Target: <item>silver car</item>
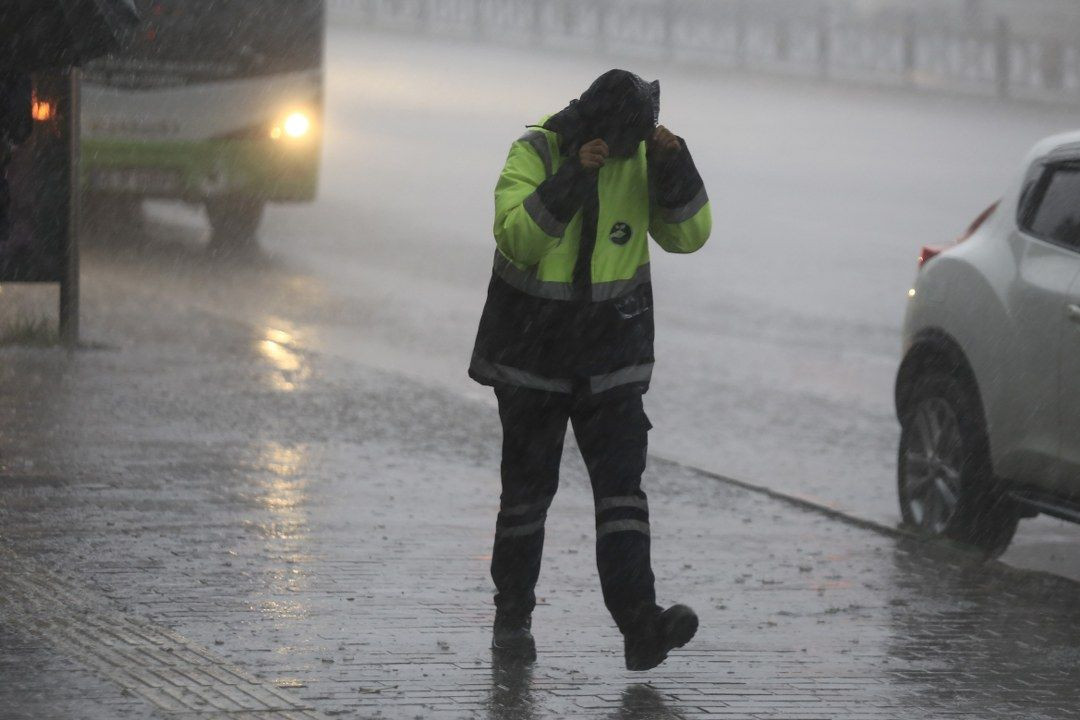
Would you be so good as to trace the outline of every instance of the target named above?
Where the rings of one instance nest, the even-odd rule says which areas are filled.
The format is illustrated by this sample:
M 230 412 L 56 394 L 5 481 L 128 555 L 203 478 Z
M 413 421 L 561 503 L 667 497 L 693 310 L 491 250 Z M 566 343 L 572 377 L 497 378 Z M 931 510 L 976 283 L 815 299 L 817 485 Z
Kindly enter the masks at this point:
M 1080 132 L 1047 138 L 1033 149 L 1004 198 L 981 215 L 959 242 L 947 248 L 925 247 L 903 327 L 903 359 L 896 382 L 895 401 L 902 427 L 898 463 L 899 499 L 904 522 L 923 531 L 973 545 L 993 557 L 1006 549 L 1021 518 L 1043 513 L 1080 523 Z

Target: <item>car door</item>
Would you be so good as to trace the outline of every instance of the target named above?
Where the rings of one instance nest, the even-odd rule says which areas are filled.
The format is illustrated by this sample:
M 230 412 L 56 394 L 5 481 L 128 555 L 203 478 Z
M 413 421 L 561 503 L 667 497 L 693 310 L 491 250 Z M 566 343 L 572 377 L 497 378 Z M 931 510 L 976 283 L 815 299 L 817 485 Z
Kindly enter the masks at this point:
M 1065 310 L 1070 304 L 1070 293 L 1080 272 L 1080 161 L 1071 159 L 1044 164 L 1035 183 L 1026 196 L 1019 220 L 1019 232 L 1013 243 L 1018 255 L 1017 274 L 1010 288 L 1008 302 L 1017 336 L 1012 343 L 1004 344 L 1009 350 L 1008 392 L 1010 396 L 1011 417 L 1001 424 L 1009 427 L 1010 438 L 1003 438 L 1013 449 L 999 469 L 1007 477 L 1059 494 L 1065 477 L 1062 446 L 1063 399 L 1061 389 L 1061 360 L 1067 330 L 1076 332 Z
M 1062 464 L 1061 482 L 1063 491 L 1075 498 L 1080 498 L 1080 275 L 1072 285 L 1063 313 L 1066 321 L 1061 351 L 1060 396 Z

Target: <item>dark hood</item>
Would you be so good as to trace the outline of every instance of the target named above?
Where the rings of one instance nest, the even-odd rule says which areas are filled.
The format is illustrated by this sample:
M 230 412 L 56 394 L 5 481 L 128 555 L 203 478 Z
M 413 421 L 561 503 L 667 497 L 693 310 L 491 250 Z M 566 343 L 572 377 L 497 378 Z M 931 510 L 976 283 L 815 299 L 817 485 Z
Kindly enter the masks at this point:
M 596 138 L 602 138 L 608 145 L 613 156 L 628 157 L 634 153 L 640 143 L 648 138 L 658 122 L 660 92 L 659 81 L 647 82 L 635 74 L 624 70 L 613 69 L 600 76 L 578 99 L 573 101 L 563 110 L 549 118 L 543 127 L 560 134 L 563 153 L 572 154 L 583 144 Z

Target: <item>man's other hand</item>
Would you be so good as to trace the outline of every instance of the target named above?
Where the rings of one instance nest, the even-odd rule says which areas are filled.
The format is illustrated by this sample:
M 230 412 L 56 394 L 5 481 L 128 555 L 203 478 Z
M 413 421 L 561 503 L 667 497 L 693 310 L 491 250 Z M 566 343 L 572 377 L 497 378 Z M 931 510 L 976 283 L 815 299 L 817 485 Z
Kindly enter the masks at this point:
M 679 152 L 682 148 L 680 141 L 674 134 L 665 127 L 661 125 L 656 128 L 650 138 L 649 149 L 649 154 L 666 154 Z
M 599 138 L 591 141 L 583 145 L 579 151 L 579 162 L 586 170 L 596 170 L 604 165 L 609 154 L 609 148 L 605 141 Z

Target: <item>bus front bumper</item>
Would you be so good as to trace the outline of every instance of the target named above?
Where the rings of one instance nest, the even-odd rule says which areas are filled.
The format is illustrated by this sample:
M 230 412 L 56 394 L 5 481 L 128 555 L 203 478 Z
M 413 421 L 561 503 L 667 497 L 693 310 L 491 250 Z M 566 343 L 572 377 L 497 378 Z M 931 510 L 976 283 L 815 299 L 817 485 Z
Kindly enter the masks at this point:
M 134 142 L 86 139 L 82 143 L 81 180 L 84 191 L 92 193 L 181 200 L 196 203 L 219 197 L 253 198 L 269 202 L 303 202 L 315 200 L 318 181 L 320 144 L 314 139 L 302 144 L 277 143 L 266 140 L 214 140 L 191 142 Z

